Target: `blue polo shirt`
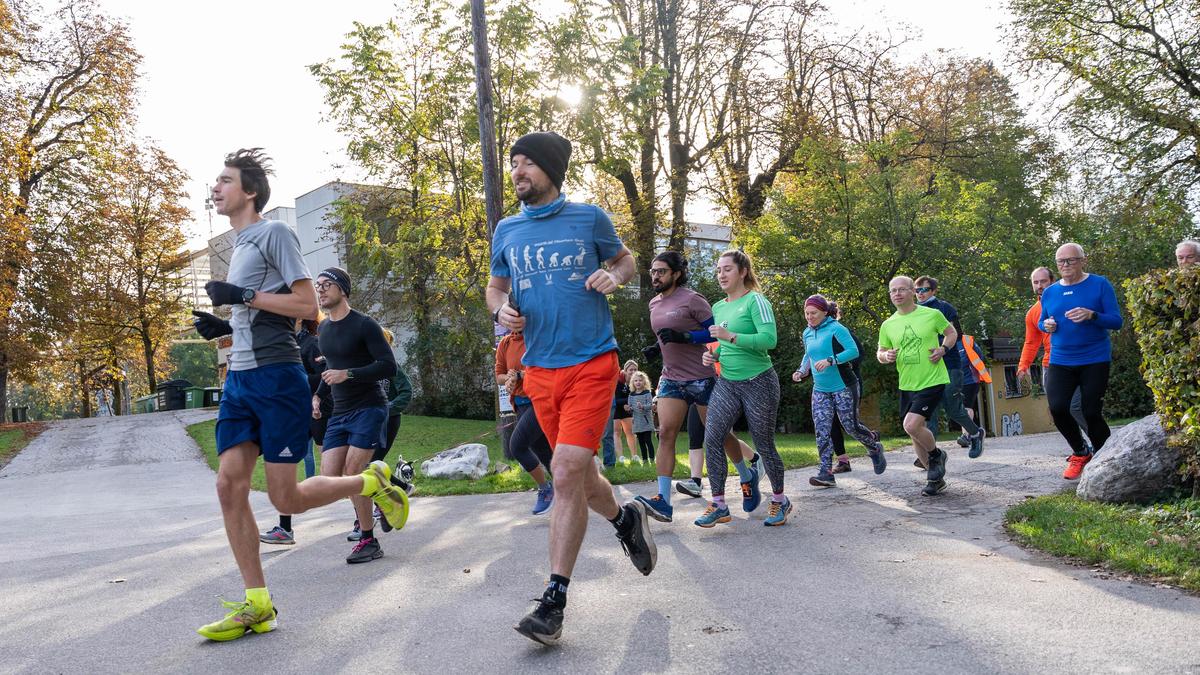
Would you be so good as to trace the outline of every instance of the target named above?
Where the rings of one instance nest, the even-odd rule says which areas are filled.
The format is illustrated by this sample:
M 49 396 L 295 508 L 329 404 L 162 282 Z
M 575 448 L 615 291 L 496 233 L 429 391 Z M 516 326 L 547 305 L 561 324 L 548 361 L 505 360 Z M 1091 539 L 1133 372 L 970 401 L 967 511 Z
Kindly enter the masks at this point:
M 521 212 L 500 221 L 493 236 L 490 271 L 492 276 L 511 279 L 513 296 L 526 320 L 525 334 L 526 352 L 521 362 L 528 366 L 559 368 L 576 365 L 617 348 L 608 300 L 604 294 L 583 287 L 589 276 L 601 267 L 601 263 L 616 256 L 624 248 L 608 215 L 600 207 L 567 201 L 561 196 L 554 203 L 531 209 L 522 204 Z

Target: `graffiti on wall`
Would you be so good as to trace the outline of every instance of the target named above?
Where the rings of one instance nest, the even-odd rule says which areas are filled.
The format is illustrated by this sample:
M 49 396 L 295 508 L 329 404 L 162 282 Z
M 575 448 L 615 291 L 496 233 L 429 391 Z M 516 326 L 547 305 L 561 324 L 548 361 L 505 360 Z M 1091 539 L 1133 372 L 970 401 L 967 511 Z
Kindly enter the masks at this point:
M 1006 414 L 1002 415 L 1001 434 L 1005 436 L 1023 435 L 1023 427 L 1020 412 L 1010 414 Z

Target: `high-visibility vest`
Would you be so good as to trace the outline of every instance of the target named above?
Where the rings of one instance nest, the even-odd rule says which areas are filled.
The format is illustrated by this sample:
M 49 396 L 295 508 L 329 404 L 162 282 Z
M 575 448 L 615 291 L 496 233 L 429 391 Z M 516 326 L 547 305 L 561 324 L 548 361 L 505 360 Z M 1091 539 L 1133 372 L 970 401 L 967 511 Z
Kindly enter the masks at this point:
M 967 335 L 963 335 L 963 342 L 964 351 L 970 363 L 976 370 L 980 381 L 986 383 L 991 383 L 992 379 L 989 371 L 975 347 L 976 345 L 973 336 Z

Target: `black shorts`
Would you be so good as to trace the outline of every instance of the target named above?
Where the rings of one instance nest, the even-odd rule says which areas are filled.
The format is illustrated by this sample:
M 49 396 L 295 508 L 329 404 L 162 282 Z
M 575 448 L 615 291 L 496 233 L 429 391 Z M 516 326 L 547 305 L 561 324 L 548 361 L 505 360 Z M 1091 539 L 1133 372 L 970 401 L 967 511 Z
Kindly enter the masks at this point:
M 946 385 L 937 385 L 917 391 L 900 391 L 900 406 L 901 418 L 910 413 L 917 414 L 927 419 L 931 417 L 933 413 L 941 402 Z
M 961 390 L 963 398 L 963 403 L 966 408 L 975 409 L 978 404 L 978 396 L 980 388 L 980 384 L 976 381 L 975 383 L 963 384 Z
M 705 427 L 696 405 L 690 405 L 687 420 L 687 428 L 689 436 L 689 450 L 696 449 L 702 450 L 704 447 L 704 437 Z

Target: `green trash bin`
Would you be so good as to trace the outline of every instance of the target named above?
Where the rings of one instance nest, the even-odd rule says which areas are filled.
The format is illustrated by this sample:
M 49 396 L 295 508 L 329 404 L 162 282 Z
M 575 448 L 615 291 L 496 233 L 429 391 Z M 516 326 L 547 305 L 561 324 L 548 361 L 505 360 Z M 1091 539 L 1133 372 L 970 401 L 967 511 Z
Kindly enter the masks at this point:
M 184 407 L 189 409 L 194 408 L 200 408 L 204 407 L 205 393 L 205 389 L 201 387 L 189 387 L 184 389 Z
M 150 395 L 148 396 L 140 397 L 134 401 L 134 410 L 135 414 L 154 412 L 155 406 L 157 399 L 157 395 Z

